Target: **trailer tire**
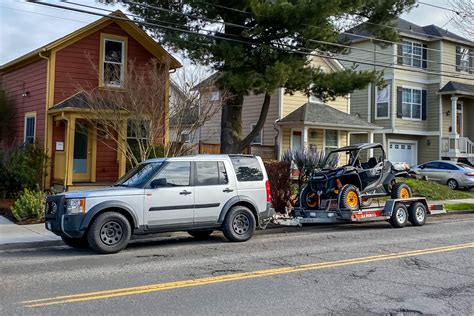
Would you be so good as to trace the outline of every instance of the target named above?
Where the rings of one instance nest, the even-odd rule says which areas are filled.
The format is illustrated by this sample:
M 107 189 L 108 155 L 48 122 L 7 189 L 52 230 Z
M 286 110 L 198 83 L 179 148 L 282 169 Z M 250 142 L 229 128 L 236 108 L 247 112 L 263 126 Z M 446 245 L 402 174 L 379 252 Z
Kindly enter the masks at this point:
M 311 189 L 309 185 L 308 185 L 304 187 L 300 196 L 301 206 L 306 209 L 316 209 L 319 205 L 318 206 L 317 194 L 313 191 Z
M 419 202 L 415 202 L 410 206 L 408 210 L 409 216 L 409 220 L 412 224 L 414 226 L 421 226 L 425 224 L 427 212 L 426 207 L 423 203 Z
M 405 183 L 397 183 L 392 187 L 391 192 L 391 198 L 394 199 L 406 199 L 411 197 L 412 195 L 412 191 L 410 187 Z
M 350 184 L 346 184 L 348 185 L 343 186 L 339 193 L 340 201 L 340 208 L 352 211 L 355 211 L 359 210 L 361 202 L 360 200 L 360 196 L 358 190 L 356 186 Z
M 396 203 L 394 206 L 393 211 L 391 217 L 389 221 L 392 226 L 396 228 L 401 228 L 407 225 L 409 214 L 408 216 L 408 211 L 405 205 L 401 203 Z

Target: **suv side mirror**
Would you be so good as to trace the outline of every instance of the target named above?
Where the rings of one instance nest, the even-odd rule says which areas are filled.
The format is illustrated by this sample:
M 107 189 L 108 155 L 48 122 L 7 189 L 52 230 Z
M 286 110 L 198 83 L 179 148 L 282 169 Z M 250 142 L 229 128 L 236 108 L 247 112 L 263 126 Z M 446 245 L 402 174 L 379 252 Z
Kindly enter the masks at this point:
M 150 184 L 151 188 L 156 189 L 154 188 L 163 187 L 167 186 L 167 182 L 166 178 L 157 178 L 159 179 L 154 179 Z

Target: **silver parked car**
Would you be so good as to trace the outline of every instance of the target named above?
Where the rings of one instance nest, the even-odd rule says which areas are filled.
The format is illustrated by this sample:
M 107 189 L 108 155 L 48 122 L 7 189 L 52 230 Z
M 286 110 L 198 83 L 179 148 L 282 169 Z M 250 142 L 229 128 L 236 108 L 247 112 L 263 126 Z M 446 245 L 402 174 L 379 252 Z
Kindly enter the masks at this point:
M 461 187 L 468 188 L 474 187 L 474 168 L 463 163 L 444 160 L 438 160 L 436 161 L 431 161 L 411 168 L 410 173 L 423 176 L 433 181 L 448 185 L 452 189 L 456 189 Z
M 250 239 L 258 225 L 270 218 L 272 214 L 269 182 L 261 157 L 238 155 L 200 155 L 194 156 L 147 160 L 131 170 L 112 187 L 76 192 L 68 192 L 48 197 L 45 214 L 45 224 L 47 229 L 60 236 L 67 245 L 78 248 L 89 246 L 98 253 L 115 253 L 125 248 L 132 235 L 174 231 L 188 231 L 190 235 L 199 238 L 206 238 L 215 230 L 222 230 L 228 240 L 238 242 Z

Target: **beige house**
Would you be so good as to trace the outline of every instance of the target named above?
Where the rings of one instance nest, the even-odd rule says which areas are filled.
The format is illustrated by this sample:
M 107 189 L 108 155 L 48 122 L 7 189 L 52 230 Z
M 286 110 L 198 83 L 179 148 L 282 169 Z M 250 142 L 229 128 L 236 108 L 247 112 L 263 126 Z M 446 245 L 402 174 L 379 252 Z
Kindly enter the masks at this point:
M 342 62 L 346 68 L 358 63 L 358 69 L 375 69 L 383 71 L 387 86 L 381 89 L 371 86 L 363 90 L 358 90 L 351 94 L 351 113 L 384 128 L 375 132 L 375 141 L 383 143 L 388 154 L 388 158 L 393 161 L 402 161 L 413 165 L 436 159 L 451 159 L 474 163 L 474 70 L 473 61 L 474 43 L 462 37 L 434 25 L 420 26 L 398 18 L 396 22 L 401 39 L 401 43 L 381 47 L 375 44 L 368 38 L 371 34 L 359 26 L 354 28 L 349 38 L 353 48 Z M 351 143 L 367 141 L 367 134 L 352 134 Z
M 274 91 L 271 97 L 271 102 L 266 121 L 261 132 L 253 141 L 249 152 L 270 159 L 279 158 L 289 149 L 298 149 L 302 148 L 324 150 L 328 150 L 347 145 L 349 133 L 355 132 L 368 134 L 372 134 L 380 128 L 354 115 L 350 115 L 351 99 L 347 97 L 341 97 L 323 104 L 316 97 L 309 97 L 300 92 L 292 95 L 286 94 L 283 87 Z M 263 101 L 264 95 L 250 95 L 244 98 L 243 107 L 242 128 L 244 136 L 249 133 L 258 120 Z M 200 134 L 200 142 L 207 144 L 220 144 L 220 129 L 221 113 L 219 112 L 202 127 Z M 336 60 L 322 57 L 312 57 L 312 64 L 327 72 L 342 70 L 343 66 Z M 220 100 L 219 91 L 215 89 L 209 89 L 210 100 Z

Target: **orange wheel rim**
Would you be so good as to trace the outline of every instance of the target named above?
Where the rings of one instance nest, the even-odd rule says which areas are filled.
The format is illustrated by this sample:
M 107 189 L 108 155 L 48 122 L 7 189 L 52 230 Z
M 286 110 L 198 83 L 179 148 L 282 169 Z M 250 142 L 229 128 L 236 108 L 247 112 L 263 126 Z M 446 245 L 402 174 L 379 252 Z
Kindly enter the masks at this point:
M 353 191 L 350 191 L 347 195 L 346 199 L 346 203 L 350 208 L 354 208 L 358 206 L 359 199 L 357 193 Z
M 410 194 L 407 188 L 402 188 L 400 191 L 400 198 L 405 199 L 410 197 Z
M 308 206 L 312 208 L 316 207 L 317 203 L 317 200 L 315 199 L 316 195 L 314 192 L 311 192 L 306 195 L 306 202 Z

